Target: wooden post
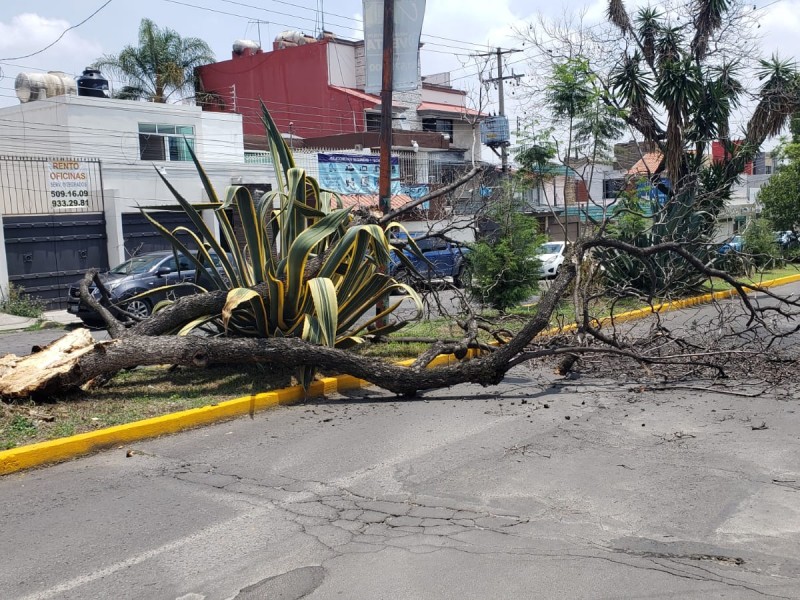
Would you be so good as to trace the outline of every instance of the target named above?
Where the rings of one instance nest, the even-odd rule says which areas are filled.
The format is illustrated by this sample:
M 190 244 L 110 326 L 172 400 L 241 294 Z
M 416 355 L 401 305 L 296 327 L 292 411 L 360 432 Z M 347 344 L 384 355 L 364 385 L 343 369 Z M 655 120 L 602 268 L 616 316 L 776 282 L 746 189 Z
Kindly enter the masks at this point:
M 382 214 L 387 215 L 391 210 L 391 159 L 392 137 L 392 102 L 393 80 L 394 32 L 394 0 L 384 0 L 382 55 L 381 115 L 380 137 L 379 188 L 379 206 Z M 384 311 L 389 305 L 389 299 L 388 294 L 382 297 L 375 306 L 378 314 Z M 376 322 L 376 327 L 382 327 L 387 324 L 387 320 L 383 318 Z
M 394 0 L 384 0 L 383 31 L 383 49 L 382 72 L 380 146 L 379 201 L 380 208 L 384 215 L 391 211 L 391 159 L 392 135 L 392 104 L 394 37 Z

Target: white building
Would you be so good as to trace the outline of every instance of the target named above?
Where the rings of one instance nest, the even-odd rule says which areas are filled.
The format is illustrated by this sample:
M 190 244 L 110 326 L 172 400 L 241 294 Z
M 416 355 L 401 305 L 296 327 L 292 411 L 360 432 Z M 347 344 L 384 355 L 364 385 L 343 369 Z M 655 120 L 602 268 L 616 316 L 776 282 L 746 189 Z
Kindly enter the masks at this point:
M 68 95 L 42 99 L 16 106 L 0 108 L 0 256 L 0 289 L 6 289 L 10 281 L 57 304 L 59 290 L 89 267 L 107 268 L 122 261 L 133 251 L 164 247 L 165 242 L 145 223 L 138 207 L 175 207 L 176 201 L 159 172 L 193 205 L 209 201 L 187 147 L 192 146 L 220 197 L 232 183 L 266 191 L 276 184 L 271 165 L 245 163 L 241 115 L 204 112 L 194 106 L 159 104 Z M 210 210 L 203 213 L 208 223 L 212 222 Z M 175 212 L 176 225 L 181 217 Z

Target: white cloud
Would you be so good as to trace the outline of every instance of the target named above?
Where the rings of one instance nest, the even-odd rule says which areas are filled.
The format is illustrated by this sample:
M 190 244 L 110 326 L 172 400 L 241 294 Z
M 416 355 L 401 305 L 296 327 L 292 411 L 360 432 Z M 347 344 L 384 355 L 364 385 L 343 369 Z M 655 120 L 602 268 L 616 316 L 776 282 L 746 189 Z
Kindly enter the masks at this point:
M 794 58 L 799 53 L 797 33 L 800 29 L 800 1 L 794 0 L 784 0 L 766 9 L 759 20 L 761 26 L 758 32 L 762 37 L 761 44 L 763 50 L 762 54 L 767 56 L 777 52 L 782 58 Z
M 70 26 L 69 22 L 59 19 L 51 19 L 32 13 L 23 13 L 12 17 L 8 22 L 0 21 L 0 60 L 7 60 L 7 64 L 0 64 L 3 76 L 0 82 L 0 105 L 16 104 L 16 99 L 13 89 L 13 82 L 17 73 L 28 70 L 61 71 L 74 75 L 80 74 L 82 69 L 104 53 L 100 44 L 82 38 L 77 31 L 69 31 L 54 45 L 45 51 L 26 58 L 19 58 L 38 51 L 55 41 Z

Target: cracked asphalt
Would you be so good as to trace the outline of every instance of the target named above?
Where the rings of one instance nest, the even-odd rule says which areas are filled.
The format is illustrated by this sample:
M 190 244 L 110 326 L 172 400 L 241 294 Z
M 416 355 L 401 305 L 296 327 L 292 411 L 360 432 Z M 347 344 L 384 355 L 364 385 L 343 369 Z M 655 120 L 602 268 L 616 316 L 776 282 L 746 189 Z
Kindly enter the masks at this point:
M 68 463 L 0 478 L 0 599 L 86 599 L 245 600 L 350 599 L 437 599 L 800 598 L 800 420 L 797 378 L 778 385 L 752 372 L 748 381 L 694 380 L 676 386 L 640 385 L 641 372 L 606 374 L 599 367 L 565 380 L 534 364 L 516 367 L 500 386 L 486 389 L 466 384 L 407 401 L 373 389 L 308 401 L 176 435 L 115 448 Z M 713 331 L 715 309 L 703 308 L 670 315 L 672 326 L 707 319 Z
M 112 449 L 74 462 L 0 478 L 1 547 L 0 596 L 5 599 L 147 599 L 508 598 L 800 598 L 800 417 L 793 397 L 773 393 L 751 398 L 686 390 L 643 391 L 598 378 L 559 380 L 532 366 L 518 367 L 498 389 L 460 386 L 406 402 L 374 389 L 317 400 L 185 433 Z

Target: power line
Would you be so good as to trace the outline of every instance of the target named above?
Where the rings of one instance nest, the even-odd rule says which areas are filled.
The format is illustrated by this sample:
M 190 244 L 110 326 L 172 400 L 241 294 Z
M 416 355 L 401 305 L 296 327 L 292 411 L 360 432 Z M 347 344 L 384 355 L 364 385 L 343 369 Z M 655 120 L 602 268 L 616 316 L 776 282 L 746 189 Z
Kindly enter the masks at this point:
M 28 58 L 40 54 L 53 46 L 61 40 L 68 32 L 77 28 L 84 24 L 96 15 L 114 0 L 108 0 L 82 21 L 65 29 L 53 42 L 43 48 L 32 53 L 20 56 L 0 59 L 0 62 L 4 62 L 14 60 L 18 60 Z

